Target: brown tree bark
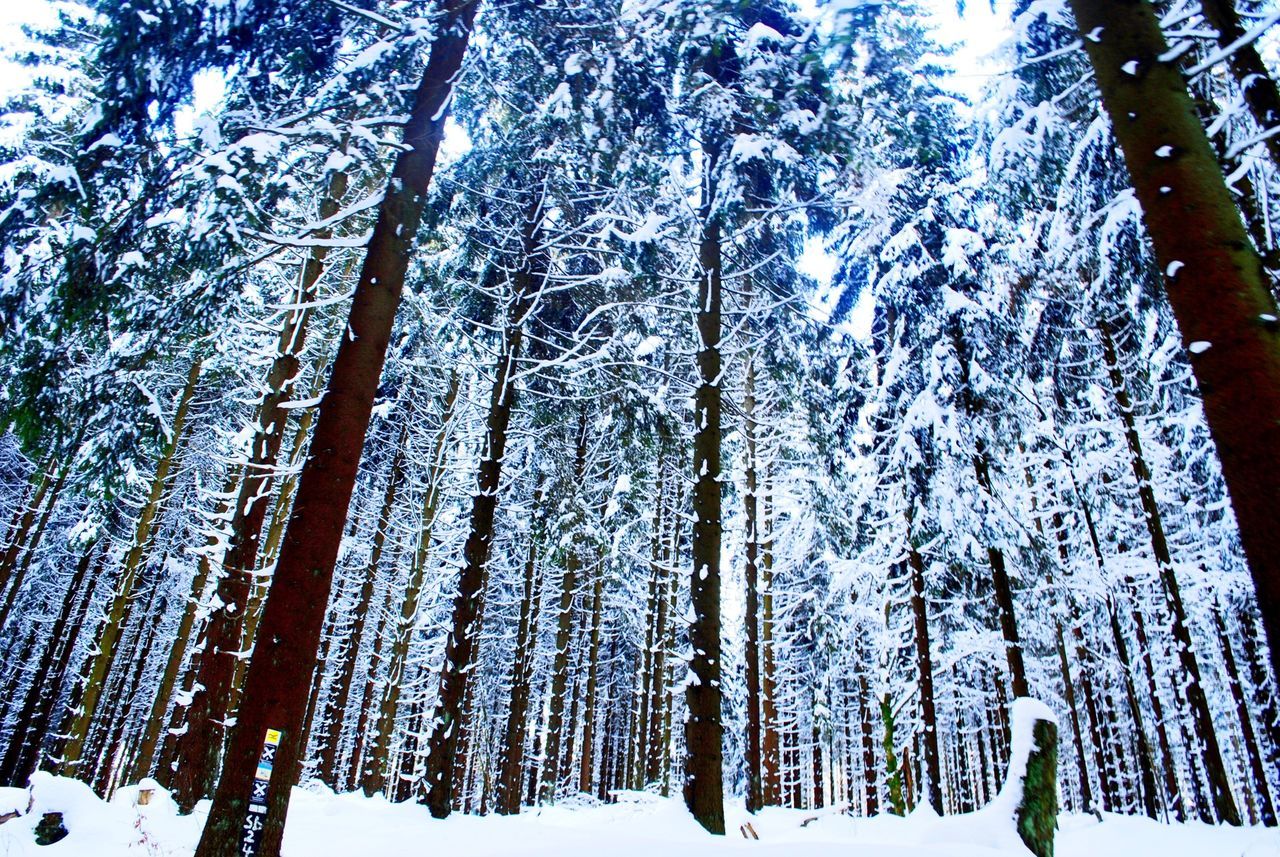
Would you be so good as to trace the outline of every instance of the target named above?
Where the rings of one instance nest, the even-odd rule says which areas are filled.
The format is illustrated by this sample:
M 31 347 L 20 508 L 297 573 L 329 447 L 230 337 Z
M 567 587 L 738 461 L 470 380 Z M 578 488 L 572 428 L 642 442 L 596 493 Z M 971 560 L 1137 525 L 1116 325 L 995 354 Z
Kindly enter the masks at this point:
M 486 437 L 477 476 L 477 489 L 472 502 L 469 533 L 463 549 L 464 562 L 453 607 L 453 626 L 447 644 L 425 773 L 429 789 L 427 803 L 434 818 L 445 818 L 452 812 L 454 764 L 470 670 L 478 629 L 476 625 L 483 595 L 483 585 L 491 549 L 508 429 L 517 394 L 511 379 L 522 348 L 524 320 L 545 280 L 546 264 L 542 254 L 543 192 L 536 189 L 523 226 L 523 258 L 513 276 L 513 293 L 495 376 L 486 428 Z
M 1238 668 L 1225 623 L 1219 610 L 1215 609 L 1213 615 L 1226 669 L 1229 689 L 1233 700 L 1249 767 L 1249 775 L 1252 781 L 1248 790 L 1257 801 L 1258 817 L 1254 822 L 1260 821 L 1264 826 L 1275 826 L 1276 818 L 1268 786 L 1265 767 L 1257 738 L 1242 689 Z
M 542 592 L 538 571 L 539 551 L 545 535 L 545 514 L 542 508 L 544 494 L 540 485 L 533 493 L 532 502 L 535 523 L 530 529 L 524 572 L 520 619 L 511 672 L 511 693 L 500 755 L 496 802 L 496 812 L 505 815 L 517 814 L 520 810 L 523 796 L 525 735 L 531 695 L 533 645 L 536 640 Z
M 746 809 L 754 814 L 764 806 L 761 757 L 762 753 L 759 605 L 759 517 L 757 461 L 757 439 L 754 354 L 747 352 L 742 410 L 745 463 L 745 485 L 744 504 L 746 532 L 745 537 L 745 660 L 747 717 L 744 759 L 746 766 Z
M 257 642 L 245 682 L 244 696 L 223 762 L 223 770 L 196 857 L 231 857 L 240 852 L 240 831 L 246 817 L 250 792 L 267 729 L 281 731 L 261 834 L 259 857 L 278 857 L 288 801 L 304 739 L 301 733 L 334 567 L 366 432 L 412 249 L 434 169 L 454 83 L 467 48 L 478 0 L 447 0 L 439 10 L 436 36 L 403 132 L 405 147 L 399 154 L 369 244 L 349 316 L 318 416 L 310 455 L 301 473 L 293 513 L 260 623 Z
M 282 407 L 295 393 L 314 300 L 329 247 L 313 246 L 301 271 L 293 308 L 287 312 L 278 339 L 275 356 L 265 379 L 266 390 L 255 412 L 255 432 L 232 511 L 228 543 L 216 589 L 217 610 L 212 612 L 205 626 L 197 685 L 200 689 L 186 709 L 186 728 L 177 745 L 178 765 L 173 781 L 174 798 L 183 812 L 189 812 L 195 802 L 213 793 L 225 738 L 223 724 L 232 714 L 233 685 L 245 650 L 251 646 L 252 638 L 245 633 L 263 529 L 270 504 L 270 491 L 291 410 Z M 329 179 L 326 195 L 319 208 L 319 217 L 324 221 L 336 215 L 349 181 L 345 172 L 335 171 Z M 332 228 L 317 231 L 318 240 L 332 237 Z
M 581 744 L 579 772 L 579 792 L 589 794 L 594 791 L 596 743 L 596 721 L 598 704 L 599 664 L 603 611 L 603 589 L 605 570 L 605 557 L 599 557 L 595 564 L 590 613 L 590 625 L 587 644 L 587 678 L 583 708 L 583 730 Z
M 877 785 L 878 781 L 874 729 L 872 717 L 872 706 L 877 702 L 871 694 L 865 674 L 859 674 L 858 681 L 861 718 L 860 717 L 864 790 L 864 811 L 867 816 L 878 815 L 879 807 Z
M 561 739 L 564 729 L 564 703 L 570 675 L 570 655 L 574 618 L 574 602 L 578 587 L 578 576 L 582 562 L 577 545 L 571 545 L 567 552 L 560 587 L 557 627 L 550 691 L 548 722 L 539 799 L 541 803 L 554 803 L 562 769 Z M 576 436 L 573 492 L 568 500 L 572 506 L 581 506 L 585 501 L 580 488 L 585 482 L 588 445 L 588 412 L 585 406 L 580 410 L 578 429 Z M 572 508 L 574 541 L 585 524 L 580 508 Z
M 1280 344 L 1277 340 L 1277 310 L 1261 268 L 1178 69 L 1160 58 L 1169 50 L 1151 4 L 1145 0 L 1070 0 L 1146 221 L 1172 308 L 1186 344 L 1196 343 L 1191 359 L 1236 516 L 1271 645 L 1272 667 L 1280 667 L 1280 546 L 1280 529 L 1275 526 L 1276 485 L 1280 485 Z M 1224 817 L 1234 817 L 1228 795 L 1218 794 Z
M 722 527 L 721 512 L 721 356 L 722 258 L 720 217 L 714 208 L 719 155 L 716 145 L 704 144 L 706 177 L 703 182 L 702 233 L 699 252 L 702 274 L 699 279 L 697 319 L 698 346 L 697 359 L 699 381 L 695 396 L 694 473 L 692 559 L 690 601 L 693 619 L 688 630 L 692 655 L 689 665 L 691 676 L 686 692 L 688 714 L 685 725 L 686 754 L 684 800 L 696 820 L 710 833 L 724 835 L 721 702 L 720 563 Z
M 447 445 L 454 429 L 454 416 L 459 387 L 459 376 L 453 371 L 443 402 L 440 425 L 433 447 L 424 495 L 419 537 L 395 630 L 388 670 L 388 680 L 381 699 L 372 750 L 365 765 L 362 786 L 366 796 L 371 796 L 385 788 L 391 746 L 409 649 L 413 634 L 430 552 L 449 451 Z
M 199 359 L 191 366 L 172 421 L 170 438 L 160 455 L 148 494 L 136 525 L 131 549 L 125 558 L 116 591 L 110 604 L 84 681 L 78 714 L 71 720 L 62 752 L 61 771 L 77 774 L 89 733 L 99 716 L 99 702 L 116 655 L 121 632 L 129 617 L 138 576 L 150 544 L 153 527 L 170 484 L 170 472 L 182 439 L 190 403 L 203 367 Z
M 175 688 L 195 623 L 196 617 L 211 574 L 212 561 L 208 553 L 215 548 L 219 540 L 218 533 L 209 534 L 198 561 L 189 596 L 186 601 L 163 673 L 160 678 L 141 740 L 132 765 L 130 777 L 135 782 L 150 774 L 155 755 L 166 720 L 165 716 Z M 223 485 L 222 498 L 218 503 L 212 517 L 216 521 L 221 521 L 230 509 L 230 494 L 236 488 L 234 475 Z M 160 771 L 163 785 L 169 785 L 169 776 Z M 193 670 L 190 678 L 193 684 L 198 670 Z
M 412 420 L 412 408 L 403 418 L 379 514 L 375 526 L 369 563 L 364 572 L 359 596 L 351 617 L 342 657 L 342 665 L 331 692 L 325 716 L 325 740 L 321 746 L 318 778 L 337 789 L 339 781 L 337 765 L 345 716 L 352 690 L 358 661 L 364 644 L 366 624 L 369 616 L 391 519 L 402 483 L 405 477 L 409 425 Z
M 941 815 L 943 811 L 936 710 L 934 695 L 933 664 L 931 655 L 926 602 L 923 559 L 912 539 L 911 516 L 909 512 L 907 517 L 908 537 L 908 560 L 912 590 L 911 602 L 914 624 L 921 720 L 924 731 L 920 735 L 923 751 L 926 780 L 924 796 L 935 812 Z
M 1100 318 L 1099 325 L 1104 358 L 1117 409 L 1121 418 L 1146 525 L 1170 612 L 1171 630 L 1181 666 L 1185 674 L 1185 693 L 1196 727 L 1196 736 L 1201 743 L 1201 759 L 1208 779 L 1215 812 L 1219 821 L 1234 825 L 1240 822 L 1207 700 L 1204 693 L 1198 662 L 1195 655 L 1171 555 L 1136 422 L 1135 412 L 1128 394 L 1116 351 L 1113 327 L 1109 321 Z
M 771 496 L 767 493 L 764 498 L 762 519 L 763 529 L 761 548 L 761 632 L 762 748 L 762 785 L 765 804 L 774 806 L 781 805 L 780 765 L 777 700 L 776 657 L 774 635 L 774 606 L 773 573 L 774 557 L 772 533 L 773 514 Z
M 1007 570 L 1003 551 L 995 546 L 987 546 L 998 616 L 1004 642 L 1004 648 L 1009 669 L 1011 690 L 1015 698 L 1030 696 L 1025 670 L 1021 641 L 1018 630 L 1014 606 L 1012 586 Z M 973 457 L 973 465 L 979 486 L 990 497 L 994 497 L 993 486 L 990 479 L 990 463 L 986 452 L 980 447 Z

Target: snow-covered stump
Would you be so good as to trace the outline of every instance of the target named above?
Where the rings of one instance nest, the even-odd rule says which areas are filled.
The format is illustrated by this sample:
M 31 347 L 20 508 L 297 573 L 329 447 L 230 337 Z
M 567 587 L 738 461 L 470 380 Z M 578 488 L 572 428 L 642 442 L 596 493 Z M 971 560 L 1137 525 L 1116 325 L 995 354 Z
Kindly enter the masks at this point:
M 1054 857 L 1054 837 L 1059 806 L 1057 785 L 1058 725 L 1056 717 L 1046 705 L 1035 699 L 1024 697 L 1014 701 L 1011 711 L 1012 735 L 1008 774 L 1000 792 L 988 809 L 1011 818 L 1022 841 L 1031 852 L 1039 857 Z

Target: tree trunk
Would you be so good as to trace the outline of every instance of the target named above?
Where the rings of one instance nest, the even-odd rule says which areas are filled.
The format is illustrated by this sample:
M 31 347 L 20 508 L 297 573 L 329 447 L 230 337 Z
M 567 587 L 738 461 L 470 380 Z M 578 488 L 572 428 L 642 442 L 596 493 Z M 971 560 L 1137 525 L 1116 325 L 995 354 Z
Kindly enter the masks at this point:
M 675 568 L 681 540 L 681 523 L 684 495 L 682 480 L 678 475 L 672 479 L 675 483 L 674 501 L 666 513 L 666 529 L 660 562 L 664 575 L 660 585 L 653 665 L 653 676 L 650 687 L 648 738 L 642 763 L 644 767 L 643 786 L 661 780 L 664 797 L 669 787 L 670 737 L 671 694 L 668 681 L 669 657 L 674 645 L 674 618 L 679 587 Z
M 302 269 L 296 295 L 296 307 L 287 314 L 278 339 L 276 355 L 265 379 L 266 391 L 255 412 L 255 430 L 248 463 L 244 467 L 231 517 L 229 540 L 215 594 L 220 608 L 213 611 L 206 624 L 197 684 L 201 689 L 186 709 L 186 730 L 178 743 L 178 766 L 174 781 L 174 796 L 181 810 L 188 813 L 196 801 L 213 793 L 225 737 L 222 725 L 231 716 L 236 674 L 253 640 L 246 626 L 262 534 L 270 501 L 270 491 L 291 410 L 283 406 L 294 393 L 301 367 L 300 358 L 305 342 L 317 288 L 329 247 L 313 246 Z M 338 170 L 331 175 L 325 197 L 318 210 L 322 221 L 335 216 L 348 184 L 347 174 Z M 317 239 L 331 238 L 332 230 L 328 228 L 317 231 Z
M 1272 663 L 1280 675 L 1280 530 L 1274 524 L 1276 485 L 1280 483 L 1280 344 L 1277 340 L 1276 308 L 1255 253 L 1177 68 L 1159 60 L 1168 48 L 1151 5 L 1143 0 L 1121 3 L 1110 0 L 1070 0 L 1113 127 L 1122 148 L 1184 341 L 1195 346 L 1190 358 L 1204 402 L 1208 425 L 1214 438 L 1271 644 Z M 1235 817 L 1229 794 L 1219 790 L 1220 810 L 1225 818 Z
M 878 780 L 872 712 L 873 698 L 870 693 L 865 673 L 858 676 L 861 719 L 862 758 L 864 787 L 864 815 L 871 816 L 878 814 L 879 808 L 877 789 Z
M 9 613 L 9 606 L 14 601 L 22 580 L 15 580 L 19 559 L 39 512 L 52 485 L 64 479 L 69 468 L 64 464 L 57 479 L 50 478 L 54 462 L 51 456 L 40 463 L 32 477 L 33 481 L 15 514 L 15 518 L 10 526 L 5 551 L 0 557 L 0 594 L 4 595 L 0 610 L 0 629 Z M 55 488 L 53 492 L 55 498 L 59 490 Z
M 511 672 L 511 694 L 500 756 L 496 811 L 501 815 L 519 814 L 523 797 L 525 736 L 531 693 L 533 647 L 536 640 L 542 591 L 538 571 L 538 553 L 544 534 L 543 488 L 539 486 L 532 495 L 533 514 L 537 516 L 536 522 L 530 529 L 524 572 L 520 619 Z
M 190 594 L 185 603 L 183 613 L 153 700 L 152 705 L 131 770 L 130 779 L 135 782 L 150 774 L 160 736 L 166 722 L 166 715 L 186 653 L 199 608 L 206 590 L 212 566 L 211 552 L 220 543 L 219 534 L 215 532 L 209 535 L 197 562 L 197 571 L 193 577 Z M 217 507 L 211 519 L 222 522 L 230 508 L 230 495 L 236 486 L 233 476 L 223 487 Z M 164 784 L 168 785 L 169 778 L 166 774 Z
M 125 558 L 116 591 L 108 609 L 83 686 L 79 711 L 70 724 L 62 753 L 61 769 L 69 773 L 77 772 L 91 728 L 99 716 L 99 701 L 114 661 L 121 632 L 128 619 L 137 581 L 151 538 L 153 527 L 169 485 L 171 468 L 182 439 L 189 406 L 197 385 L 202 365 L 198 359 L 191 366 L 172 422 L 170 437 L 159 458 L 148 495 L 137 522 L 131 549 Z
M 1193 648 L 1188 625 L 1158 504 L 1155 497 L 1150 470 L 1146 463 L 1132 403 L 1128 395 L 1118 360 L 1113 330 L 1109 321 L 1100 318 L 1099 325 L 1105 361 L 1117 409 L 1121 417 L 1145 520 L 1170 612 L 1171 629 L 1181 666 L 1186 675 L 1185 690 L 1202 747 L 1202 759 L 1209 782 L 1215 812 L 1219 821 L 1234 825 L 1241 823 L 1233 798 Z
M 703 189 L 702 235 L 699 256 L 703 274 L 699 280 L 697 321 L 699 382 L 695 398 L 693 529 L 690 602 L 693 618 L 689 628 L 691 652 L 690 679 L 686 692 L 688 715 L 685 725 L 686 760 L 684 801 L 696 820 L 710 833 L 724 835 L 721 700 L 720 567 L 721 541 L 721 318 L 722 284 L 721 226 L 715 206 L 715 178 L 719 166 L 716 148 L 712 147 L 705 153 L 706 173 Z
M 745 582 L 746 588 L 745 623 L 746 723 L 745 761 L 746 767 L 746 809 L 754 814 L 764 806 L 761 757 L 762 753 L 759 615 L 759 548 L 758 481 L 756 461 L 757 427 L 755 420 L 755 376 L 754 355 L 748 351 L 746 358 L 743 405 L 743 429 L 746 463 L 744 504 L 745 518 Z
M 462 64 L 479 0 L 452 0 L 441 7 L 434 43 L 403 132 L 405 148 L 399 155 L 372 234 L 346 328 L 320 408 L 310 454 L 301 474 L 292 516 L 259 627 L 259 638 L 246 678 L 243 699 L 224 759 L 223 773 L 196 853 L 197 857 L 230 857 L 241 852 L 241 828 L 246 822 L 249 798 L 267 730 L 280 730 L 274 770 L 285 772 L 270 779 L 261 832 L 244 834 L 259 844 L 259 857 L 278 857 L 290 791 L 302 748 L 301 729 L 338 549 L 393 323 L 446 120 L 453 84 Z
M 1004 641 L 1004 647 L 1010 674 L 1011 690 L 1015 698 L 1030 696 L 1026 677 L 1021 642 L 1017 626 L 1013 600 L 1012 586 L 1007 570 L 1003 550 L 991 544 L 988 551 L 998 615 Z M 990 479 L 990 465 L 986 452 L 980 448 L 973 457 L 973 465 L 979 485 L 989 497 L 994 497 L 993 485 Z
M 605 570 L 605 560 L 602 555 L 597 561 L 592 590 L 589 637 L 587 650 L 588 670 L 586 690 L 583 709 L 583 730 L 580 755 L 579 791 L 588 794 L 593 793 L 595 750 L 595 728 L 598 703 L 599 661 L 603 607 L 603 589 Z
M 445 818 L 452 812 L 454 758 L 457 751 L 462 707 L 468 685 L 484 579 L 492 545 L 500 482 L 509 424 L 517 392 L 511 380 L 521 349 L 524 319 L 536 294 L 541 290 L 546 274 L 541 245 L 544 198 L 537 194 L 524 221 L 523 258 L 514 275 L 514 291 L 505 329 L 503 347 L 496 369 L 486 429 L 485 448 L 478 468 L 477 489 L 472 502 L 469 533 L 463 549 L 464 562 L 453 607 L 453 627 L 447 643 L 425 774 L 429 788 L 428 805 L 434 818 Z
M 1242 739 L 1248 760 L 1252 786 L 1248 791 L 1255 796 L 1258 804 L 1259 819 L 1264 826 L 1276 826 L 1275 812 L 1269 792 L 1265 768 L 1260 749 L 1242 689 L 1237 665 L 1221 612 L 1215 608 L 1213 616 L 1221 647 L 1228 680 L 1228 684 L 1236 710 L 1237 719 L 1240 726 Z
M 1227 59 L 1227 63 L 1243 94 L 1244 99 L 1255 122 L 1261 132 L 1273 131 L 1280 122 L 1280 91 L 1253 43 L 1235 48 Z M 1206 21 L 1218 32 L 1218 45 L 1224 50 L 1246 35 L 1233 0 L 1201 0 L 1200 5 Z M 1273 134 L 1264 140 L 1270 158 L 1280 167 L 1280 138 Z
M 412 418 L 411 408 L 403 417 L 379 515 L 375 527 L 369 564 L 362 577 L 362 585 L 358 601 L 352 616 L 341 668 L 332 691 L 326 714 L 327 732 L 321 749 L 318 775 L 321 780 L 337 788 L 338 779 L 337 764 L 345 715 L 354 682 L 356 667 L 364 644 L 366 622 L 369 616 L 391 519 L 402 482 L 405 476 L 409 425 Z
M 459 389 L 459 380 L 456 371 L 451 373 L 449 385 L 443 403 L 440 426 L 434 443 L 424 497 L 418 544 L 415 553 L 396 628 L 388 670 L 388 681 L 382 695 L 372 751 L 365 765 L 362 786 L 367 797 L 384 789 L 388 769 L 391 741 L 394 732 L 406 662 L 417 618 L 419 603 L 433 537 L 434 528 L 447 461 L 447 442 L 453 433 L 455 408 Z
M 539 799 L 541 803 L 554 803 L 562 766 L 561 751 L 561 733 L 566 729 L 563 721 L 564 705 L 570 670 L 570 652 L 574 619 L 574 602 L 578 587 L 578 575 L 581 565 L 581 557 L 576 545 L 571 545 L 567 552 L 560 588 L 558 619 L 549 703 L 548 723 Z M 588 413 L 584 406 L 580 412 L 575 452 L 574 486 L 583 486 L 586 475 Z M 579 531 L 586 525 L 579 508 L 571 511 L 573 518 L 572 531 Z M 579 487 L 570 498 L 570 503 L 579 507 L 586 502 Z M 575 543 L 580 537 L 580 532 L 574 532 L 572 538 Z M 571 717 L 569 729 L 573 729 Z
M 20 561 L 15 553 L 14 558 L 17 564 L 12 573 L 12 582 L 0 605 L 0 631 L 5 626 L 22 588 L 26 574 L 33 562 L 49 520 L 70 472 L 73 460 L 69 459 L 62 466 L 57 477 L 46 494 L 42 491 L 38 492 L 39 500 L 43 500 L 39 518 L 33 529 L 23 528 L 20 534 L 22 541 L 11 546 L 11 550 L 22 549 Z M 73 449 L 79 446 L 80 434 L 72 444 Z M 28 516 L 24 513 L 21 523 L 26 521 Z M 34 506 L 30 512 L 36 512 Z
M 923 559 L 911 538 L 911 515 L 907 515 L 908 536 L 908 557 L 912 589 L 911 601 L 914 623 L 921 719 L 923 728 L 921 736 L 927 781 L 924 796 L 936 813 L 942 815 L 941 779 L 934 694 L 933 671 L 925 596 L 924 565 Z
M 95 551 L 91 546 L 83 553 L 74 570 L 58 614 L 50 630 L 45 650 L 17 717 L 0 765 L 0 783 L 17 788 L 25 787 L 30 774 L 36 769 L 40 746 L 45 736 L 51 710 L 70 656 L 69 643 L 74 641 L 75 632 L 68 632 L 78 604 L 81 622 L 91 600 L 92 586 L 84 590 Z
M 771 496 L 764 497 L 761 578 L 761 671 L 761 686 L 763 697 L 761 706 L 762 726 L 762 785 L 765 805 L 781 805 L 781 790 L 779 776 L 779 752 L 776 665 L 774 634 L 774 620 L 772 510 Z

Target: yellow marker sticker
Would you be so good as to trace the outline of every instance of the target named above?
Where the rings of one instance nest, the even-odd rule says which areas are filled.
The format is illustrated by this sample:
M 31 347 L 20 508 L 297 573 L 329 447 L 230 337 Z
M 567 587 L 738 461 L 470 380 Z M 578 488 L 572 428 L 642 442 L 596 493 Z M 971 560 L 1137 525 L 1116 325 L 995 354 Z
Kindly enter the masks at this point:
M 266 732 L 266 743 L 273 744 L 278 744 L 280 739 L 281 733 L 279 730 L 273 729 L 268 729 Z

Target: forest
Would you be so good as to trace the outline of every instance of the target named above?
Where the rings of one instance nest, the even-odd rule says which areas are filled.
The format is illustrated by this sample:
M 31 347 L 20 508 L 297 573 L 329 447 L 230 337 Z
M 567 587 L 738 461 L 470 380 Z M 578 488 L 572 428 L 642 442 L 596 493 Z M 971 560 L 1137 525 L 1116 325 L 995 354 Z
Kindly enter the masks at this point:
M 332 853 L 284 832 L 288 808 L 355 794 L 420 811 L 420 833 L 497 830 L 493 816 L 606 817 L 637 805 L 708 835 L 769 840 L 770 818 L 817 829 L 892 816 L 962 826 L 1000 814 L 1018 839 L 1000 854 L 1054 855 L 1054 834 L 1139 820 L 1218 836 L 1273 835 L 1280 789 L 1280 196 L 1279 6 L 1265 0 L 700 0 L 41 0 L 49 19 L 1 49 L 22 78 L 0 111 L 0 851 L 69 838 L 62 854 L 103 854 L 75 826 L 110 799 L 150 852 L 215 857 Z M 979 17 L 999 29 L 998 46 L 976 65 L 939 26 Z M 153 793 L 184 832 L 161 851 L 144 829 Z

